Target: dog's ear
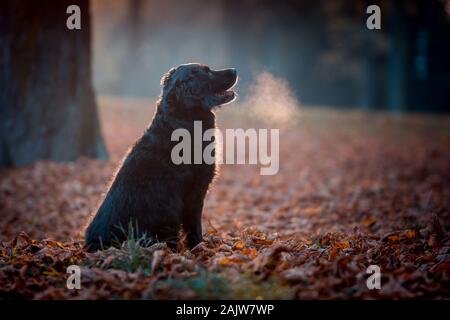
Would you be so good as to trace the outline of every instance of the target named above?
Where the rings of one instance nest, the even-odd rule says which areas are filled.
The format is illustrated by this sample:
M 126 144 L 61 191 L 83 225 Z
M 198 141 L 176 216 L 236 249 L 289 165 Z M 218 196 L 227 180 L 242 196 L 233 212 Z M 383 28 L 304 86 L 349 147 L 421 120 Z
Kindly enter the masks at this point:
M 161 86 L 165 87 L 170 79 L 174 73 L 176 69 L 174 68 L 172 68 L 162 77 L 160 82 Z

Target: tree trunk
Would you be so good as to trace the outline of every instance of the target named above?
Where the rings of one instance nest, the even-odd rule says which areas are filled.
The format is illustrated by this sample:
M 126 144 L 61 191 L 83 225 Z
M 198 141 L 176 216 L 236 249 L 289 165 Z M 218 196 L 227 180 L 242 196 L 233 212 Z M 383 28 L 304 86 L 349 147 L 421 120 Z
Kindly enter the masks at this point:
M 388 84 L 387 97 L 388 109 L 392 111 L 399 112 L 407 111 L 408 97 L 407 91 L 409 74 L 408 73 L 411 50 L 410 50 L 408 30 L 406 13 L 404 8 L 405 2 L 401 1 L 392 1 L 392 11 L 390 19 L 391 26 L 390 35 L 390 51 L 388 57 Z
M 142 21 L 141 17 L 144 6 L 144 2 L 141 0 L 128 0 L 127 14 L 125 18 L 123 29 L 126 37 L 126 42 L 125 53 L 121 60 L 121 74 L 126 74 L 131 75 L 126 79 L 120 79 L 118 91 L 122 95 L 139 96 L 144 91 L 145 93 L 145 87 L 143 87 L 142 74 L 143 74 L 142 65 L 140 65 L 142 42 L 141 32 L 142 30 Z
M 50 0 L 30 1 L 1 0 L 0 5 L 0 89 L 0 166 L 17 166 L 26 165 L 40 159 L 46 159 L 60 161 L 71 161 L 83 156 L 107 159 L 107 153 L 101 135 L 91 75 L 91 32 L 88 0 Z M 69 30 L 66 25 L 66 20 L 71 15 L 66 13 L 67 7 L 73 4 L 81 8 L 81 30 Z

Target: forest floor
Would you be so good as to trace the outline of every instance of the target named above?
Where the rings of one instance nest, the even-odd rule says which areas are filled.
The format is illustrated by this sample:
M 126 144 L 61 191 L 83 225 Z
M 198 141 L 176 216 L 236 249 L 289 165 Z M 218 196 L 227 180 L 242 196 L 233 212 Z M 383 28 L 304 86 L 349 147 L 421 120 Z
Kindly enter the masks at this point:
M 204 242 L 192 251 L 181 248 L 177 254 L 161 243 L 145 249 L 135 241 L 126 242 L 122 248 L 89 253 L 83 250 L 83 230 L 102 197 L 114 172 L 127 149 L 142 132 L 151 118 L 153 110 L 151 102 L 106 98 L 100 99 L 101 124 L 110 155 L 110 161 L 84 159 L 71 163 L 39 162 L 27 168 L 0 170 L 0 299 L 119 299 L 234 298 L 257 299 L 315 299 L 409 298 L 450 299 L 450 119 L 423 115 L 404 116 L 350 111 L 340 112 L 323 109 L 303 109 L 294 115 L 288 115 L 289 124 L 280 125 L 280 170 L 276 176 L 260 176 L 258 165 L 224 165 L 206 198 L 203 214 Z M 218 113 L 220 128 L 271 127 L 262 120 L 253 119 L 238 107 L 228 107 Z M 67 266 L 74 264 L 81 266 L 81 290 L 66 289 Z M 381 289 L 369 290 L 366 284 L 367 268 L 375 264 L 381 269 Z

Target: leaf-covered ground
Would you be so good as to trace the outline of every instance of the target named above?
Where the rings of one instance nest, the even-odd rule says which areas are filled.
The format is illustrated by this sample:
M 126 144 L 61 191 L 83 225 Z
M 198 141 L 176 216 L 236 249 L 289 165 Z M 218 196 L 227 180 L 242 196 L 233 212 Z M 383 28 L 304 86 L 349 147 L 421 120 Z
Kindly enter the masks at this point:
M 180 253 L 171 252 L 163 243 L 146 248 L 133 241 L 124 243 L 122 249 L 111 248 L 98 253 L 87 253 L 82 249 L 83 230 L 129 145 L 142 133 L 153 111 L 150 103 L 103 98 L 100 109 L 103 131 L 111 156 L 108 162 L 86 159 L 71 163 L 40 162 L 30 167 L 0 171 L 0 298 L 68 299 L 179 298 L 319 299 L 404 298 L 450 299 L 450 119 L 419 115 L 399 116 L 369 113 L 304 110 L 291 116 L 289 125 L 280 126 L 280 172 L 274 176 L 260 176 L 258 166 L 223 165 L 218 177 L 206 198 L 203 216 L 204 242 L 191 252 L 180 247 Z M 277 127 L 254 119 L 237 106 L 219 112 L 220 128 Z M 66 267 L 73 264 L 80 265 L 82 273 L 82 290 L 66 289 Z M 381 290 L 369 290 L 366 285 L 368 265 L 378 265 L 382 271 Z

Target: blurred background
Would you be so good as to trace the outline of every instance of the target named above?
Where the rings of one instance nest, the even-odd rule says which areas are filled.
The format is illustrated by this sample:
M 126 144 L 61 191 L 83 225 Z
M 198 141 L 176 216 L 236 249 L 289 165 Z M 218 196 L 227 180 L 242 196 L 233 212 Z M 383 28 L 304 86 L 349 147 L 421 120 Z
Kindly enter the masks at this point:
M 224 279 L 239 293 L 229 296 L 248 299 L 323 298 L 441 299 L 449 297 L 450 232 L 450 0 L 324 1 L 212 0 L 0 0 L 0 297 L 48 299 L 157 297 L 214 298 L 217 294 L 171 295 L 182 291 L 197 266 L 215 272 L 225 266 Z M 85 227 L 101 202 L 125 154 L 150 123 L 160 91 L 160 78 L 172 67 L 188 62 L 201 62 L 216 68 L 236 67 L 240 78 L 236 90 L 240 98 L 216 112 L 219 129 L 254 128 L 279 129 L 279 172 L 273 176 L 260 176 L 261 165 L 223 165 L 206 197 L 202 218 L 208 252 L 183 256 L 181 270 L 167 254 L 160 263 L 164 273 L 154 273 L 147 255 L 143 268 L 121 253 L 134 267 L 116 265 L 126 271 L 122 278 L 106 256 L 86 257 L 81 249 Z M 65 290 L 66 266 L 80 259 L 95 273 L 86 290 Z M 383 291 L 366 289 L 366 265 L 378 264 L 383 272 Z M 366 8 L 375 3 L 381 8 L 381 30 L 368 30 Z M 80 29 L 69 29 L 66 23 L 78 14 L 73 5 L 79 7 Z M 183 282 L 162 282 L 161 291 L 154 281 L 179 279 Z M 212 292 L 222 288 L 211 281 Z M 265 274 L 277 276 L 288 275 L 284 278 L 266 278 Z M 155 288 L 161 295 L 147 296 Z M 49 245 L 48 238 L 63 242 Z M 278 252 L 281 247 L 292 248 L 287 252 Z
M 65 0 L 57 1 L 8 0 L 0 2 L 0 166 L 6 167 L 27 165 L 42 158 L 59 161 L 75 160 L 81 156 L 106 159 L 108 155 L 103 139 L 97 105 L 105 97 L 146 101 L 150 107 L 160 94 L 160 79 L 170 68 L 186 62 L 200 62 L 216 68 L 237 67 L 240 80 L 237 89 L 241 105 L 254 116 L 265 119 L 272 118 L 278 121 L 270 125 L 279 126 L 279 122 L 290 121 L 303 106 L 310 110 L 320 105 L 330 109 L 366 111 L 387 111 L 396 115 L 406 115 L 415 112 L 441 115 L 449 111 L 450 87 L 450 0 L 351 1 L 299 0 L 274 1 L 264 0 L 188 0 L 184 1 L 128 0 Z M 369 30 L 365 24 L 370 15 L 366 11 L 371 4 L 379 5 L 381 17 L 381 30 Z M 67 9 L 74 4 L 79 8 L 80 29 L 71 30 L 66 26 L 76 12 Z
M 279 1 L 257 0 L 230 1 L 226 0 L 209 1 L 205 0 L 168 1 L 146 0 L 92 0 L 93 27 L 94 77 L 95 87 L 100 94 L 154 97 L 159 94 L 159 79 L 170 67 L 183 63 L 196 61 L 208 64 L 215 68 L 235 66 L 239 71 L 241 93 L 245 95 L 247 86 L 258 73 L 264 71 L 286 80 L 301 104 L 404 111 L 449 112 L 450 93 L 450 1 L 438 0 L 375 1 L 357 0 L 352 1 L 300 0 Z M 375 3 L 381 7 L 381 30 L 366 29 L 366 7 Z

